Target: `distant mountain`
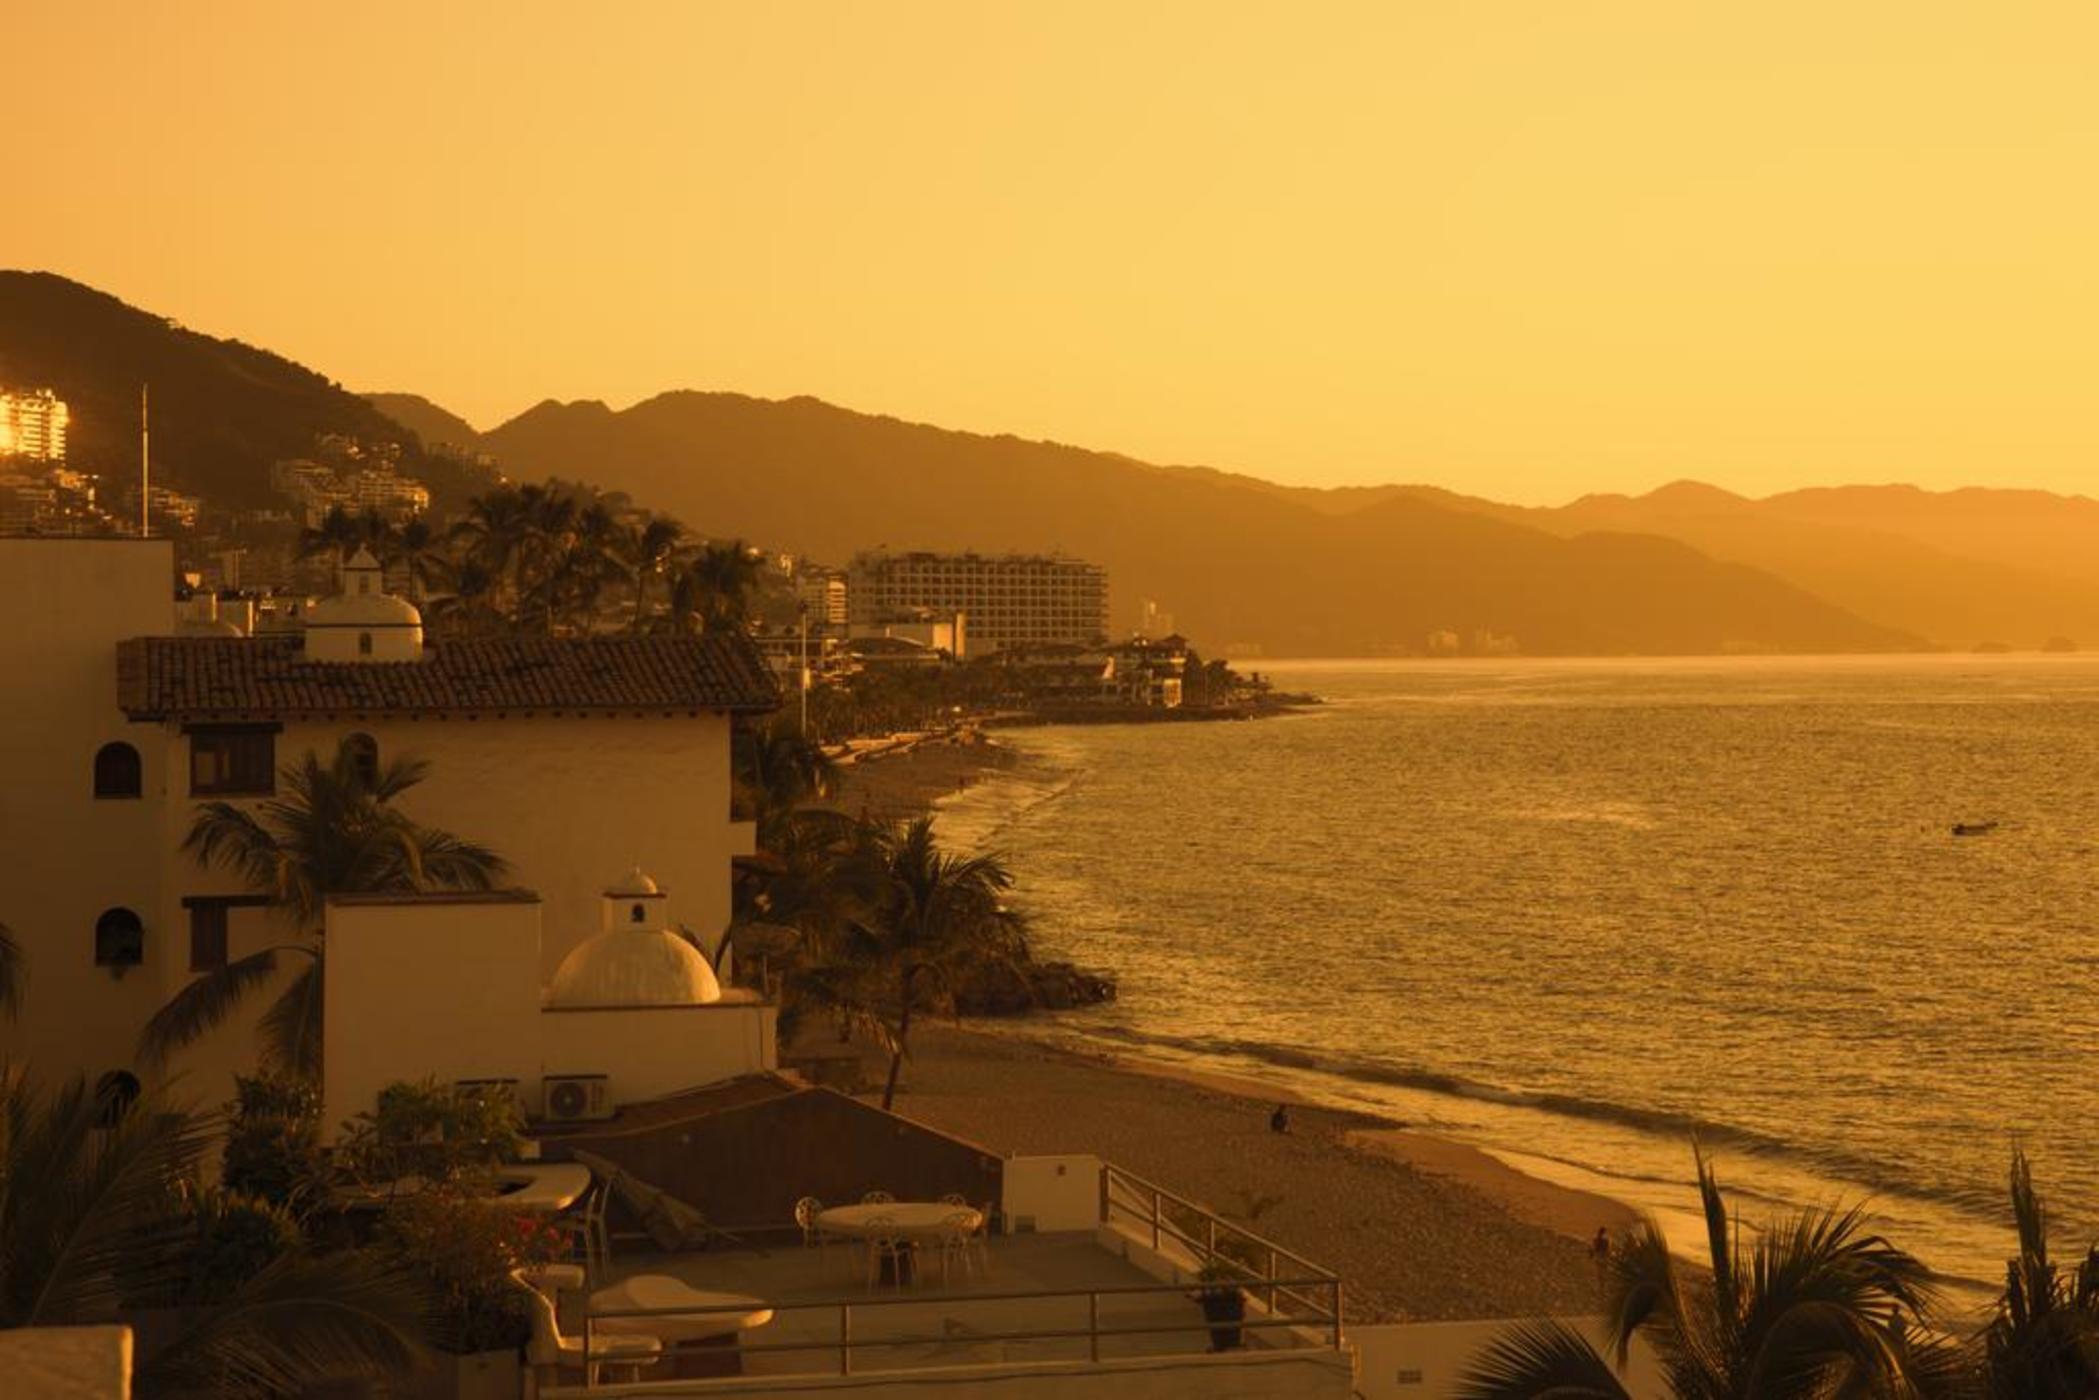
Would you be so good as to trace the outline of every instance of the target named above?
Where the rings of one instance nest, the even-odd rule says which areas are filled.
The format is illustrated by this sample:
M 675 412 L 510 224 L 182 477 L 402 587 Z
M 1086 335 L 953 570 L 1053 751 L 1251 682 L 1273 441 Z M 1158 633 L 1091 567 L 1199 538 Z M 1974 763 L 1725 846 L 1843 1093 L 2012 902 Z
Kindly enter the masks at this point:
M 426 447 L 450 446 L 454 448 L 478 450 L 480 433 L 463 419 L 419 395 L 408 393 L 367 393 L 361 396 L 388 418 L 413 432 Z
M 271 503 L 267 469 L 274 460 L 310 455 L 317 435 L 329 432 L 403 444 L 405 469 L 422 476 L 442 496 L 467 489 L 443 464 L 425 464 L 417 438 L 356 394 L 281 356 L 241 343 L 191 331 L 83 285 L 46 272 L 0 271 L 0 386 L 53 388 L 70 406 L 69 459 L 78 468 L 104 473 L 120 484 L 138 469 L 140 386 L 150 384 L 152 456 L 155 482 L 202 495 L 218 506 L 253 507 Z
M 1567 536 L 1602 530 L 1655 534 L 1682 541 L 1717 559 L 1745 563 L 1783 577 L 1851 611 L 1951 647 L 1967 648 L 1988 640 L 2035 646 L 2053 635 L 2099 641 L 2099 503 L 2041 492 L 1974 490 L 1933 494 L 1908 487 L 1869 487 L 1797 492 L 1756 500 L 1697 482 L 1676 482 L 1639 497 L 1598 493 L 1557 508 L 1520 508 L 1428 488 L 1402 488 L 1442 504 L 1532 525 Z
M 1255 645 L 1276 656 L 1420 650 L 1432 628 L 1511 635 L 1529 653 L 1676 653 L 1744 649 L 1819 651 L 1899 648 L 1916 642 L 1756 569 L 1712 560 L 1679 542 L 1612 532 L 1564 538 L 1551 531 L 1422 499 L 1404 490 L 1374 490 L 1340 507 L 1229 473 L 1154 467 L 1126 457 L 1051 443 L 957 432 L 852 412 L 805 397 L 776 402 L 729 394 L 676 392 L 616 412 L 600 402 L 542 403 L 479 438 L 513 476 L 587 475 L 715 535 L 738 535 L 839 563 L 862 547 L 1070 551 L 1110 570 L 1117 623 L 1127 624 L 1141 598 L 1156 599 L 1210 646 Z

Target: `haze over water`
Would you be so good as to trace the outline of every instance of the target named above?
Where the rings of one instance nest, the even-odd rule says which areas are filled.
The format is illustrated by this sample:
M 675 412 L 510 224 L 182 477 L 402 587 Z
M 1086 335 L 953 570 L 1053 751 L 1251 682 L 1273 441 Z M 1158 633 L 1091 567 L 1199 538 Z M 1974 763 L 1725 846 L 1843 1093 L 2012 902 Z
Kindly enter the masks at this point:
M 2088 1056 L 2099 1040 L 2092 882 L 2099 837 L 2099 658 L 1906 657 L 1861 659 L 1292 664 L 1275 679 L 1330 698 L 1318 712 L 1269 722 L 1016 730 L 1005 738 L 1037 762 L 948 803 L 948 834 L 1008 852 L 1043 952 L 1115 972 L 1120 1001 L 1058 1021 L 1069 1035 L 1266 1075 L 1326 1100 L 1380 1110 L 1650 1208 L 1682 1207 L 1695 1131 L 1752 1218 L 1773 1202 L 1870 1198 L 1880 1225 L 1943 1272 L 1996 1279 L 2011 1242 L 2002 1198 L 2010 1146 L 2024 1142 L 2058 1221 L 2058 1249 L 2080 1251 L 2099 1222 L 2099 1166 L 2087 1149 L 2099 1098 Z M 1952 822 L 1998 819 L 1995 835 L 1955 840 Z

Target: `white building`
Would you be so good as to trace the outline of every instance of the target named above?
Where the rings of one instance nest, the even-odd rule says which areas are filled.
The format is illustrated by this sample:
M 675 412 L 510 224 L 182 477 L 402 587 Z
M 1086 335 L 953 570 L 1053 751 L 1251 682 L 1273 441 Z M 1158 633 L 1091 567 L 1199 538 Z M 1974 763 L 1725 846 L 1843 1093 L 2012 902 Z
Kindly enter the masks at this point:
M 237 875 L 203 867 L 180 847 L 202 802 L 226 801 L 251 810 L 278 793 L 280 770 L 355 734 L 378 763 L 409 754 L 429 762 L 429 776 L 400 803 L 415 820 L 484 843 L 508 859 L 514 884 L 537 893 L 537 985 L 548 983 L 569 952 L 598 927 L 607 874 L 640 863 L 674 894 L 678 919 L 711 948 L 729 920 L 731 858 L 752 851 L 751 826 L 730 820 L 730 719 L 778 703 L 762 663 L 742 637 L 490 638 L 425 647 L 414 608 L 384 594 L 368 556 L 345 570 L 346 591 L 313 607 L 305 634 L 177 635 L 172 545 L 163 539 L 1 539 L 0 726 L 0 916 L 29 954 L 30 990 L 19 1018 L 0 1025 L 0 1059 L 32 1062 L 42 1077 L 129 1071 L 144 1022 L 196 973 L 288 940 L 289 931 Z M 244 1015 L 181 1059 L 186 1092 L 212 1103 L 229 1072 L 252 1062 L 252 1025 Z M 422 934 L 426 948 L 445 946 L 434 928 Z M 402 965 L 400 983 L 423 974 Z
M 0 389 L 0 458 L 12 457 L 57 462 L 65 460 L 69 410 L 67 404 L 48 389 L 28 391 Z
M 1106 573 L 1098 565 L 1056 555 L 894 554 L 879 552 L 860 553 L 851 563 L 848 596 L 852 621 L 871 624 L 924 611 L 940 616 L 967 616 L 967 657 L 987 655 L 1020 645 L 1092 645 L 1107 633 L 1108 597 Z

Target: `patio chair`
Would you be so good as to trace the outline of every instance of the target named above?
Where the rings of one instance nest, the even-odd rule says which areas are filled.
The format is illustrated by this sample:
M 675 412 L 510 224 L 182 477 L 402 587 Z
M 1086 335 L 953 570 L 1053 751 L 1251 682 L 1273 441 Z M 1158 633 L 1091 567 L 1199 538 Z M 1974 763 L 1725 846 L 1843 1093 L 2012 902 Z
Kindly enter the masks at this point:
M 914 1250 L 908 1238 L 886 1232 L 894 1226 L 894 1222 L 886 1218 L 877 1217 L 867 1222 L 871 1233 L 867 1238 L 868 1260 L 868 1288 L 878 1288 L 883 1262 L 889 1263 L 893 1286 L 901 1293 L 904 1275 Z
M 663 1351 L 662 1341 L 654 1336 L 596 1334 L 591 1340 L 591 1357 L 586 1359 L 585 1339 L 561 1333 L 554 1299 L 531 1282 L 520 1270 L 509 1275 L 527 1297 L 532 1334 L 526 1348 L 526 1358 L 539 1384 L 560 1384 L 564 1371 L 572 1377 L 580 1372 L 586 1386 L 597 1386 L 605 1366 L 625 1367 L 632 1374 L 659 1361 Z
M 989 1239 L 994 1213 L 995 1202 L 988 1200 L 978 1207 L 979 1220 L 969 1242 L 981 1261 L 984 1271 L 988 1275 L 993 1267 Z
M 963 1193 L 951 1192 L 942 1195 L 938 1198 L 939 1203 L 943 1204 L 966 1207 L 969 1203 Z
M 594 1283 L 603 1277 L 612 1257 L 605 1219 L 611 1189 L 608 1181 L 597 1179 L 576 1208 L 554 1219 L 552 1225 L 571 1239 L 584 1266 L 587 1281 Z
M 804 1247 L 817 1247 L 821 1257 L 826 1256 L 829 1236 L 818 1224 L 818 1219 L 823 1209 L 822 1201 L 812 1196 L 805 1196 L 796 1202 L 794 1208 L 794 1218 L 802 1233 Z
M 978 1217 L 973 1210 L 965 1208 L 946 1218 L 942 1225 L 938 1241 L 942 1282 L 944 1286 L 949 1282 L 951 1265 L 959 1260 L 965 1275 L 972 1271 L 972 1263 L 969 1253 L 970 1242 L 979 1225 Z
M 885 1190 L 875 1189 L 865 1192 L 860 1203 L 866 1205 L 877 1204 L 894 1204 L 897 1198 L 891 1193 Z

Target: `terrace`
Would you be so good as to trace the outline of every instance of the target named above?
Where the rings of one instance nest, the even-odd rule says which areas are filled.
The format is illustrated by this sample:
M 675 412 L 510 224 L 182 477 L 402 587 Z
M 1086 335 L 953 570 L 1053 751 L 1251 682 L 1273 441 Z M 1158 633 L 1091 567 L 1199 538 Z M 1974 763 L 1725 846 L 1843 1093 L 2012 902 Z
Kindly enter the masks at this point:
M 571 1372 L 542 1395 L 712 1395 L 845 1388 L 893 1393 L 1140 1393 L 1347 1396 L 1355 1364 L 1342 1327 L 1342 1284 L 1333 1274 L 1181 1197 L 1091 1157 L 1007 1159 L 1001 1217 L 1014 1232 L 991 1234 L 943 1271 L 933 1253 L 921 1253 L 912 1279 L 871 1279 L 865 1244 L 848 1238 L 807 1243 L 799 1229 L 738 1230 L 739 1243 L 697 1252 L 647 1253 L 616 1246 L 596 1285 L 606 1288 L 639 1275 L 668 1276 L 696 1290 L 761 1300 L 770 1317 L 730 1332 L 718 1315 L 749 1306 L 730 1302 L 713 1309 L 587 1307 L 573 1297 L 564 1315 L 591 1355 L 610 1355 L 614 1333 L 653 1331 L 669 1341 L 682 1332 L 718 1334 L 636 1371 L 613 1367 L 594 1384 Z M 1244 1300 L 1244 1320 L 1218 1337 L 1198 1300 L 1196 1275 L 1207 1266 L 1230 1275 Z

